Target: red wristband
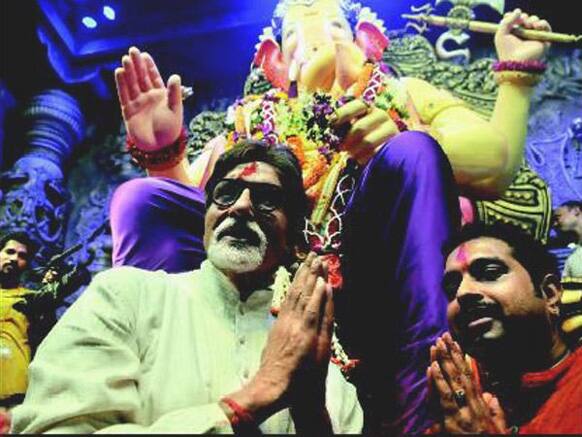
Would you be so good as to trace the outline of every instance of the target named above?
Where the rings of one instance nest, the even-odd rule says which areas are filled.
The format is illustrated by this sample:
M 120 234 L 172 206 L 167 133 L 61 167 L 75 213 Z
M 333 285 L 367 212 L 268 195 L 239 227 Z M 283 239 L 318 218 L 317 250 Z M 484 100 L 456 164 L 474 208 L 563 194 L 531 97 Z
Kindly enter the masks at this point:
M 227 397 L 224 397 L 219 400 L 225 404 L 232 410 L 233 414 L 230 420 L 233 429 L 240 427 L 242 425 L 248 425 L 255 424 L 255 419 L 253 415 L 246 409 L 238 404 L 237 402 L 232 399 Z
M 187 144 L 188 136 L 185 127 L 183 126 L 179 136 L 175 142 L 158 150 L 149 152 L 139 149 L 129 135 L 126 138 L 126 147 L 131 156 L 133 161 L 143 169 L 154 170 L 166 170 L 175 166 L 182 160 Z

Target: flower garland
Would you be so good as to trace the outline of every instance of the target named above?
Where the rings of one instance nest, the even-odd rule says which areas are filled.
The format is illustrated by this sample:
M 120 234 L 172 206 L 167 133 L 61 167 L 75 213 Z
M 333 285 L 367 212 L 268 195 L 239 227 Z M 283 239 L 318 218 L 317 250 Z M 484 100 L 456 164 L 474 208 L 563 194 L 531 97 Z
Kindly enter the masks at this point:
M 296 98 L 281 90 L 272 89 L 261 95 L 250 95 L 236 101 L 228 110 L 226 122 L 229 129 L 227 136 L 227 150 L 243 139 L 262 140 L 272 145 L 279 143 L 288 145 L 297 158 L 301 166 L 304 186 L 312 212 L 306 223 L 304 234 L 311 250 L 323 256 L 329 266 L 329 280 L 335 290 L 341 289 L 343 282 L 341 274 L 341 236 L 343 212 L 354 185 L 354 178 L 345 172 L 353 166 L 347 152 L 341 151 L 340 146 L 349 126 L 334 127 L 331 123 L 331 117 L 337 109 L 355 98 L 360 98 L 368 104 L 386 111 L 401 131 L 407 129 L 404 119 L 408 118 L 406 107 L 408 97 L 403 85 L 395 78 L 390 76 L 385 64 L 369 62 L 363 67 L 360 75 L 344 96 L 337 99 L 325 92 L 300 93 Z M 279 269 L 275 277 L 272 311 L 276 315 L 291 283 L 291 275 L 285 268 Z M 354 366 L 356 361 L 349 359 L 334 336 L 332 349 L 335 361 L 346 371 Z
M 278 315 L 281 306 L 285 298 L 292 281 L 291 274 L 285 267 L 281 266 L 275 274 L 275 279 L 272 287 L 274 291 L 271 307 L 271 312 L 274 316 Z M 332 336 L 331 345 L 332 352 L 331 361 L 335 364 L 339 366 L 343 373 L 348 374 L 359 363 L 359 359 L 350 359 L 339 341 L 336 334 L 337 330 L 337 326 L 334 321 L 334 328 Z
M 343 138 L 347 132 L 345 127 L 334 128 L 330 123 L 331 115 L 339 108 L 354 98 L 358 98 L 387 112 L 401 130 L 406 130 L 406 125 L 404 121 L 408 116 L 406 108 L 407 94 L 400 82 L 389 75 L 387 67 L 381 63 L 366 63 L 356 81 L 343 97 L 336 99 L 329 94 L 321 92 L 309 93 L 302 93 L 292 98 L 283 90 L 272 89 L 261 95 L 251 95 L 237 101 L 229 108 L 226 122 L 230 131 L 227 137 L 227 150 L 240 140 L 246 138 L 266 141 L 269 144 L 281 143 L 286 144 L 291 148 L 301 164 L 305 189 L 310 200 L 313 211 L 318 211 L 319 220 L 312 216 L 312 220 L 319 224 L 329 207 L 329 197 L 336 185 L 327 183 L 327 192 L 323 191 L 326 178 L 330 176 L 337 179 L 347 161 L 347 154 L 339 149 Z

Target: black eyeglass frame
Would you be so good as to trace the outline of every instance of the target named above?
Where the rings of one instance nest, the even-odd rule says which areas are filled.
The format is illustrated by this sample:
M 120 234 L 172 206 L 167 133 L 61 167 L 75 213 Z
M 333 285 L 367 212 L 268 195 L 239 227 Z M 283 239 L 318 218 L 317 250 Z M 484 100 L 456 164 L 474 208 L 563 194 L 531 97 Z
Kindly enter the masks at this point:
M 223 178 L 216 183 L 212 192 L 212 202 L 222 208 L 227 208 L 235 204 L 245 189 L 249 189 L 252 204 L 254 208 L 261 212 L 270 212 L 283 207 L 285 200 L 285 195 L 281 186 L 264 182 L 249 182 L 241 179 L 227 178 Z M 236 191 L 232 194 L 232 198 L 228 200 L 221 199 L 217 199 L 217 190 L 226 183 L 236 187 Z M 267 193 L 272 194 L 272 199 L 267 203 L 262 197 Z

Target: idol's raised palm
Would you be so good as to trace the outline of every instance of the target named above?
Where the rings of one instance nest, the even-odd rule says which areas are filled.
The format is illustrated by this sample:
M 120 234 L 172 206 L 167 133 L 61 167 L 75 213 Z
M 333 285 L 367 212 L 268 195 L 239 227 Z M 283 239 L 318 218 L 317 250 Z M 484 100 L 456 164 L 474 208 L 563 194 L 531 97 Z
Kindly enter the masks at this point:
M 155 63 L 149 54 L 141 52 L 133 46 L 122 59 L 122 67 L 115 70 L 115 79 L 123 117 L 126 125 L 127 133 L 139 148 L 145 151 L 153 151 L 158 150 L 176 141 L 181 131 L 183 120 L 183 108 L 181 96 L 181 78 L 177 75 L 172 75 L 165 86 Z

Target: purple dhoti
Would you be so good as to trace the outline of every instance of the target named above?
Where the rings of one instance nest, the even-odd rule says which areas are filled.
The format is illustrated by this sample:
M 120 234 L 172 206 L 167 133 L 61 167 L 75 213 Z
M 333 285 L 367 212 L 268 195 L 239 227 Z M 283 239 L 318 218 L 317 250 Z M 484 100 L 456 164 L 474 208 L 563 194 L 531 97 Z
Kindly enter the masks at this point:
M 365 412 L 369 431 L 377 431 L 375 424 L 382 423 L 386 432 L 415 432 L 423 429 L 427 423 L 426 406 L 426 369 L 429 364 L 429 348 L 439 334 L 446 330 L 446 300 L 441 288 L 443 269 L 442 245 L 458 222 L 458 200 L 450 166 L 439 145 L 429 136 L 420 132 L 405 132 L 392 139 L 372 159 L 363 170 L 346 210 L 342 240 L 344 289 L 336 294 L 336 317 L 340 326 L 339 337 L 349 351 L 362 360 L 362 365 L 354 376 Z M 127 182 L 118 188 L 111 205 L 111 218 L 114 246 L 114 265 L 124 264 L 150 269 L 162 269 L 172 272 L 191 270 L 198 267 L 204 255 L 202 246 L 204 199 L 201 191 L 167 179 L 147 178 Z
M 202 190 L 165 178 L 149 177 L 135 179 L 125 182 L 117 188 L 112 198 L 110 208 L 110 217 L 113 245 L 112 261 L 114 266 L 127 265 L 150 270 L 164 270 L 171 273 L 176 273 L 193 270 L 206 258 L 202 240 L 204 230 L 205 196 Z
M 409 433 L 421 430 L 427 425 L 426 402 L 426 370 L 429 364 L 429 349 L 438 335 L 447 329 L 446 311 L 447 301 L 441 289 L 444 261 L 441 251 L 442 245 L 459 221 L 456 188 L 448 160 L 437 143 L 429 135 L 412 131 L 400 134 L 383 147 L 364 168 L 346 210 L 343 240 L 344 255 L 343 270 L 345 287 L 336 297 L 336 316 L 340 329 L 339 338 L 353 355 L 361 359 L 361 365 L 354 376 L 369 426 L 382 423 L 382 433 L 404 432 Z

